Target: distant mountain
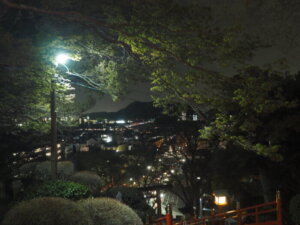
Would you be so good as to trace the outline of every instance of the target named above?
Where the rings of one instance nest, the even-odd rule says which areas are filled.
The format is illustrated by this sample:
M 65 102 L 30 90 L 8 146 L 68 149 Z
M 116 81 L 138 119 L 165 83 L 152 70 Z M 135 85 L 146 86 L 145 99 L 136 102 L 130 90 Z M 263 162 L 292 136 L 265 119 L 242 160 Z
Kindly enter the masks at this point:
M 138 101 L 130 104 L 125 108 L 122 109 L 117 112 L 98 112 L 86 114 L 84 115 L 90 117 L 90 119 L 144 119 L 157 118 L 161 116 L 162 115 L 161 110 L 161 109 L 153 107 L 153 103 L 151 102 L 138 102 Z

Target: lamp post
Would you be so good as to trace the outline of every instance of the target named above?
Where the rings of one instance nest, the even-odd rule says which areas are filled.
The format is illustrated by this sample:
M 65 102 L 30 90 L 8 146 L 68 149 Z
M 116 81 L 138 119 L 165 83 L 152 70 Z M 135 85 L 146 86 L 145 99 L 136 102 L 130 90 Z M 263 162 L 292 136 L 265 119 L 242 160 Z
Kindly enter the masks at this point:
M 50 103 L 51 107 L 51 178 L 56 180 L 57 176 L 57 125 L 56 104 L 56 95 L 55 86 L 56 88 L 55 78 L 52 78 L 51 85 L 51 97 Z M 71 73 L 68 68 L 65 64 L 71 58 L 66 54 L 61 54 L 57 55 L 54 62 L 55 66 L 62 65 L 66 70 L 65 74 L 71 77 L 73 77 L 79 79 L 85 83 L 74 83 L 79 86 L 80 86 L 97 91 L 99 91 L 101 87 L 102 86 L 98 84 L 90 78 L 76 73 Z M 71 83 L 70 79 L 68 81 Z
M 50 101 L 51 121 L 51 177 L 54 181 L 57 177 L 57 124 L 56 105 L 56 101 L 55 86 L 55 82 L 53 78 L 51 81 L 51 97 Z
M 56 104 L 56 89 L 55 78 L 52 78 L 51 83 L 51 91 L 50 100 L 51 130 L 51 177 L 54 181 L 57 177 L 57 123 Z M 65 64 L 69 58 L 66 54 L 60 54 L 56 57 L 55 62 L 56 66 L 59 64 Z

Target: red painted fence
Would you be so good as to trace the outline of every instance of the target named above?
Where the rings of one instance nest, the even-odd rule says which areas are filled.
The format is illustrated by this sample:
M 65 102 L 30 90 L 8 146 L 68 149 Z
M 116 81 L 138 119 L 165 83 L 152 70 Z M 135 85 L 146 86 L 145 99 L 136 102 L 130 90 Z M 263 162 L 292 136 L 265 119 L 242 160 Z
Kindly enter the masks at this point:
M 260 225 L 283 225 L 282 212 L 282 204 L 279 191 L 276 196 L 276 200 L 271 202 L 266 203 L 253 206 L 246 208 L 234 210 L 223 213 L 213 214 L 213 215 L 201 218 L 196 218 L 191 221 L 178 222 L 176 223 L 172 221 L 172 214 L 170 208 L 165 216 L 160 218 L 155 221 L 152 225 L 228 225 L 232 224 L 241 225 L 245 224 Z

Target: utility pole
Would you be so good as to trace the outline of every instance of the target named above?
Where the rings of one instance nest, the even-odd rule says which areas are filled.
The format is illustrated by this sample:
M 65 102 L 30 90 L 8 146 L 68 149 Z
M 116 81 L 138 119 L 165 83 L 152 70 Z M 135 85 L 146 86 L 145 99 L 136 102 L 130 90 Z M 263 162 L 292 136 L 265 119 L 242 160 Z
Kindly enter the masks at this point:
M 51 94 L 50 98 L 51 98 L 50 102 L 51 114 L 51 176 L 52 180 L 55 180 L 57 177 L 57 124 L 56 105 L 56 96 L 55 83 L 54 79 L 52 79 L 51 84 Z

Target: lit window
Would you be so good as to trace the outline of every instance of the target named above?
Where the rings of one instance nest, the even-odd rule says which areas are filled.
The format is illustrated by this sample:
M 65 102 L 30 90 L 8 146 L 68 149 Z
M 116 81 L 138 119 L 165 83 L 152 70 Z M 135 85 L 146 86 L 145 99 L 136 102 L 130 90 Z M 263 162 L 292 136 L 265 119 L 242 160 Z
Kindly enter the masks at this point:
M 198 120 L 198 116 L 194 114 L 193 117 L 193 121 L 197 121 Z

